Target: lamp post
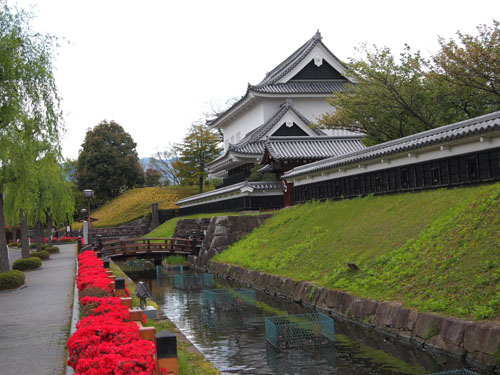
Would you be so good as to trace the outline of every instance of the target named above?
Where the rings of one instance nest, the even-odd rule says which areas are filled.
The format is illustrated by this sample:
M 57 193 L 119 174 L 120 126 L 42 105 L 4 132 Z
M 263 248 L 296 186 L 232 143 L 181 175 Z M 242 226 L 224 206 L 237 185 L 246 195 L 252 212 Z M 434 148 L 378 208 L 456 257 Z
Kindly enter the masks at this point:
M 88 240 L 89 244 L 92 243 L 91 238 L 91 217 L 90 204 L 90 200 L 94 194 L 94 191 L 90 189 L 86 189 L 82 191 L 84 196 L 87 200 L 88 204 L 87 212 L 88 216 L 88 235 L 89 239 Z

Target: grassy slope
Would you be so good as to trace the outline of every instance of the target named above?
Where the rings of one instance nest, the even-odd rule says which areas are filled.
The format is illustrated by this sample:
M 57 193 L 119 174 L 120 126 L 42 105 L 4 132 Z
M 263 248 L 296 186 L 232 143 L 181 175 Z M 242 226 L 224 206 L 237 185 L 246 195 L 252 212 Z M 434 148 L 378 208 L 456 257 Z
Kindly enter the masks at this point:
M 236 212 L 225 212 L 223 213 L 212 213 L 198 214 L 181 217 L 176 217 L 169 220 L 160 225 L 160 226 L 151 232 L 145 235 L 144 237 L 172 237 L 178 220 L 184 219 L 207 218 L 217 216 L 234 216 L 240 214 Z
M 193 187 L 173 186 L 174 187 L 156 187 L 136 188 L 127 191 L 98 209 L 92 212 L 92 216 L 99 220 L 91 225 L 95 227 L 110 227 L 122 225 L 131 221 L 151 214 L 151 204 L 155 202 L 159 203 L 159 209 L 173 209 L 177 207 L 173 204 L 178 200 L 197 193 L 197 187 Z M 73 228 L 77 229 L 81 228 L 81 223 L 75 223 Z
M 325 286 L 353 292 L 359 296 L 381 300 L 396 300 L 420 310 L 440 312 L 444 314 L 477 319 L 499 319 L 500 313 L 500 184 L 478 187 L 449 189 L 321 203 L 317 202 L 292 207 L 277 213 L 251 234 L 218 256 L 214 260 L 238 265 L 300 280 L 309 280 Z M 352 261 L 361 269 L 353 272 L 345 265 Z

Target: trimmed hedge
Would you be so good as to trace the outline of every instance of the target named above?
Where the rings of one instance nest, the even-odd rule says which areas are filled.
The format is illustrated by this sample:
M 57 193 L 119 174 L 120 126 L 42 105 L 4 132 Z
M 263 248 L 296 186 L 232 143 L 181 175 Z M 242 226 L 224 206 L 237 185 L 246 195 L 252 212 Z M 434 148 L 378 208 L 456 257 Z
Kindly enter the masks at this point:
M 37 252 L 33 252 L 31 253 L 31 257 L 36 257 L 42 259 L 40 260 L 45 260 L 49 259 L 50 255 L 48 251 L 44 250 Z
M 36 248 L 36 244 L 35 243 L 31 243 L 29 247 L 31 248 L 29 249 L 33 249 Z
M 37 257 L 31 257 L 29 258 L 22 258 L 15 261 L 12 268 L 15 270 L 21 270 L 36 269 L 41 267 L 42 263 L 41 259 Z
M 4 273 L 0 273 L 0 290 L 3 290 L 16 288 L 24 284 L 25 280 L 25 276 L 24 273 L 18 270 L 12 270 Z
M 53 247 L 48 247 L 44 250 L 46 251 L 50 253 L 50 254 L 59 253 L 59 247 L 55 246 L 51 246 Z

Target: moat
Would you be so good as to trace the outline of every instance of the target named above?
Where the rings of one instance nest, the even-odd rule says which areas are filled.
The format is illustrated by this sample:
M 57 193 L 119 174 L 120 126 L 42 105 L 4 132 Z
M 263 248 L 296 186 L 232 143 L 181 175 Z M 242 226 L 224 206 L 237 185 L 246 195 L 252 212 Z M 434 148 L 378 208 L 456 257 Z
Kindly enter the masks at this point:
M 155 269 L 151 263 L 138 260 L 127 262 L 116 262 L 135 282 L 143 280 L 152 292 L 155 301 L 164 313 L 222 374 L 266 374 L 289 375 L 309 374 L 313 375 L 334 374 L 350 375 L 415 374 L 430 374 L 468 367 L 464 363 L 458 360 L 420 350 L 409 345 L 343 321 L 335 320 L 335 345 L 314 349 L 293 350 L 278 353 L 268 344 L 266 344 L 264 318 L 275 315 L 279 312 L 286 312 L 290 314 L 301 314 L 312 312 L 301 305 L 257 291 L 257 306 L 250 309 L 230 310 L 208 309 L 203 302 L 201 289 L 186 290 L 174 287 L 174 276 L 179 273 L 179 267 Z M 239 284 L 215 277 L 214 288 L 240 287 Z M 490 373 L 473 370 L 483 375 Z M 184 275 L 194 271 L 183 270 Z

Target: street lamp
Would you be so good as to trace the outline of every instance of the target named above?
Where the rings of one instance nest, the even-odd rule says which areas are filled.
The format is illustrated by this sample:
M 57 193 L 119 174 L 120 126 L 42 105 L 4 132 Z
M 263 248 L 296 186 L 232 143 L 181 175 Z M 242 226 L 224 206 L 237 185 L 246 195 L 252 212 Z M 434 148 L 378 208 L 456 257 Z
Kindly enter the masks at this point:
M 92 243 L 91 238 L 91 215 L 90 204 L 90 200 L 94 194 L 94 191 L 90 189 L 86 189 L 82 191 L 84 196 L 87 200 L 88 204 L 87 214 L 88 214 L 88 232 L 89 241 L 88 239 L 89 244 Z

